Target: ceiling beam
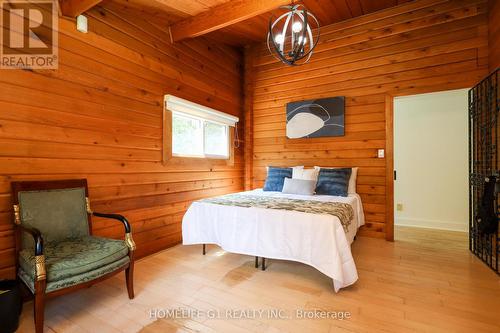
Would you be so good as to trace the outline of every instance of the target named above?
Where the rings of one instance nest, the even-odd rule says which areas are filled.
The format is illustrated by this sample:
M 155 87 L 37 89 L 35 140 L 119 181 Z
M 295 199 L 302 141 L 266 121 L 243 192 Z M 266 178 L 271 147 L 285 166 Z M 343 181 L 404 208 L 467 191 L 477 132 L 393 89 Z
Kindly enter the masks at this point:
M 76 17 L 86 11 L 93 7 L 103 0 L 60 0 L 60 5 L 61 11 L 64 16 L 72 17 Z
M 176 23 L 170 26 L 171 38 L 173 42 L 189 38 L 200 36 L 248 19 L 275 9 L 280 6 L 290 4 L 292 0 L 233 0 L 219 5 L 199 14 Z

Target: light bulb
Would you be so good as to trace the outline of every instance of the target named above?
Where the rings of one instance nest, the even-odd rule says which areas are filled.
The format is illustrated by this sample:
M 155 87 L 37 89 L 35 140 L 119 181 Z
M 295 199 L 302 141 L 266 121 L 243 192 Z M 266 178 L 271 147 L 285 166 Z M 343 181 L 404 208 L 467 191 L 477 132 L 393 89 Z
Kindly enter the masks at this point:
M 275 42 L 279 44 L 283 44 L 284 40 L 284 38 L 282 34 L 279 34 L 275 36 Z
M 301 22 L 297 21 L 293 23 L 292 28 L 293 32 L 297 33 L 301 31 L 303 26 Z

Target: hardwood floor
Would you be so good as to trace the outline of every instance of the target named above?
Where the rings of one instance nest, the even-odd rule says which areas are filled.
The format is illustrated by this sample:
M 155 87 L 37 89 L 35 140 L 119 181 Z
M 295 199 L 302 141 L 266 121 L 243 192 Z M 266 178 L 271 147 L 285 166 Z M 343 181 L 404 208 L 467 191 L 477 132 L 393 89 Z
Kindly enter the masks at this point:
M 207 256 L 201 256 L 201 246 L 177 246 L 136 262 L 136 299 L 128 301 L 123 275 L 113 278 L 86 290 L 48 301 L 46 313 L 46 332 L 220 332 L 487 332 L 500 332 L 498 310 L 500 306 L 500 278 L 468 252 L 467 235 L 462 233 L 398 227 L 395 234 L 396 241 L 392 243 L 379 239 L 359 237 L 352 247 L 360 278 L 355 285 L 334 294 L 331 280 L 314 269 L 298 263 L 270 260 L 266 272 L 255 269 L 253 257 L 227 253 L 214 246 L 209 246 Z M 188 318 L 186 311 L 207 311 L 219 309 L 259 310 L 280 309 L 287 315 L 293 315 L 296 310 L 350 311 L 350 318 L 342 320 L 324 319 L 268 319 L 267 314 L 258 319 L 208 319 L 204 316 Z M 19 332 L 33 332 L 31 302 L 24 306 Z M 165 309 L 185 309 L 184 317 L 175 320 L 150 318 L 150 309 L 158 309 L 158 317 L 166 316 Z

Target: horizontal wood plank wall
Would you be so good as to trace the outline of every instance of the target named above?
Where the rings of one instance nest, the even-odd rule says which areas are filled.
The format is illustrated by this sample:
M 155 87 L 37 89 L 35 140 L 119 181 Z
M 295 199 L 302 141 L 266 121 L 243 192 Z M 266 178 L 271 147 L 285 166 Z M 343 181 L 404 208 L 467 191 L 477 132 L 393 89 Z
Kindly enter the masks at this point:
M 236 150 L 234 167 L 225 163 L 203 164 L 181 164 L 167 168 L 161 164 L 163 95 L 172 94 L 238 116 L 242 119 L 242 54 L 229 47 L 212 44 L 201 38 L 171 45 L 167 30 L 121 11 L 111 3 L 105 3 L 104 7 L 97 7 L 88 13 L 90 34 L 82 34 L 76 31 L 74 21 L 60 19 L 59 70 L 0 70 L 0 278 L 12 277 L 14 261 L 10 182 L 14 180 L 30 180 L 87 178 L 90 186 L 91 205 L 94 211 L 122 213 L 131 221 L 139 257 L 168 247 L 181 241 L 181 218 L 191 201 L 199 198 L 239 191 L 243 188 L 244 168 L 242 148 Z M 118 238 L 123 236 L 123 226 L 108 220 L 94 219 L 94 230 L 97 235 Z
M 489 63 L 490 72 L 500 67 L 500 0 L 489 0 L 489 57 L 490 60 Z
M 411 94 L 471 87 L 488 73 L 488 6 L 486 0 L 419 0 L 350 20 L 323 27 L 321 39 L 309 64 L 290 68 L 277 62 L 269 53 L 263 44 L 256 47 L 257 56 L 254 61 L 252 75 L 253 97 L 253 173 L 250 177 L 254 187 L 261 187 L 266 177 L 266 165 L 284 166 L 303 165 L 310 167 L 315 165 L 328 166 L 359 166 L 357 189 L 363 200 L 366 222 L 360 234 L 376 237 L 386 237 L 386 160 L 377 158 L 377 149 L 386 147 L 386 130 L 385 107 L 387 94 Z M 285 137 L 286 116 L 285 109 L 287 102 L 335 96 L 346 96 L 345 136 L 334 138 L 295 139 L 291 141 Z

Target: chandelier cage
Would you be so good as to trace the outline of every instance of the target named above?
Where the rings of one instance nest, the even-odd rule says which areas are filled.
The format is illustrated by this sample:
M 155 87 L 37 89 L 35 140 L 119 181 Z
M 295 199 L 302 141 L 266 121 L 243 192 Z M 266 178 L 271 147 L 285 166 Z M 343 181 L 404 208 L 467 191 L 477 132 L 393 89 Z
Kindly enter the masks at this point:
M 269 25 L 269 30 L 267 38 L 267 45 L 270 52 L 274 57 L 286 64 L 292 66 L 305 63 L 309 60 L 319 40 L 320 33 L 319 30 L 319 23 L 315 16 L 310 12 L 301 4 L 293 4 L 281 7 L 279 8 L 288 10 L 277 18 L 273 15 L 270 20 Z

